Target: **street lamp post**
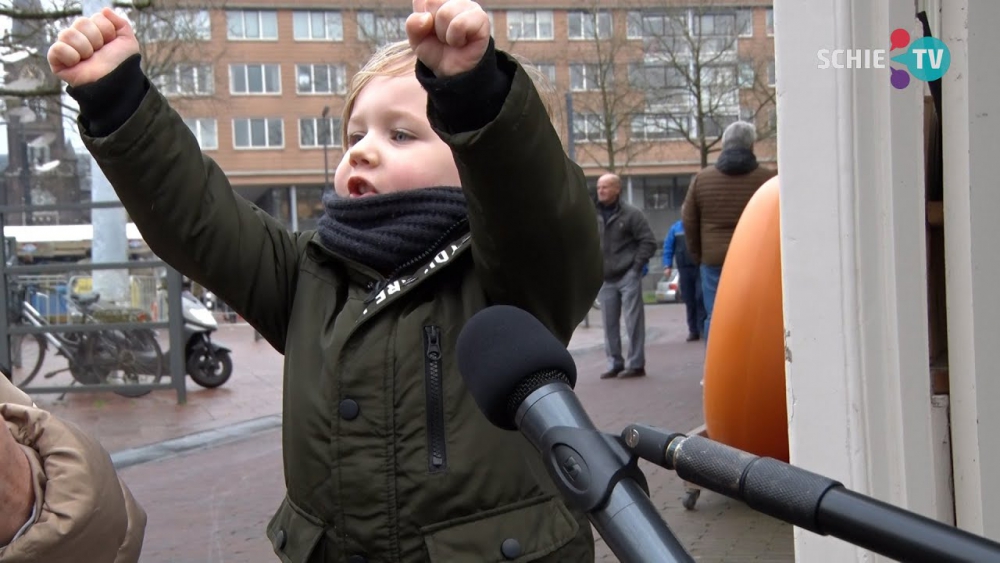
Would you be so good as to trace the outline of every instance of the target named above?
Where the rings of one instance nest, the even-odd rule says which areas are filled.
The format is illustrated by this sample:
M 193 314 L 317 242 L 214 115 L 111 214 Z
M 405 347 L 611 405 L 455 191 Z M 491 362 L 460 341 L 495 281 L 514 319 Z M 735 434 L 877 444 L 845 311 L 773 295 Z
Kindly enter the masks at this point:
M 322 120 L 323 128 L 316 128 L 321 132 L 325 130 L 322 141 L 323 143 L 324 170 L 324 189 L 327 193 L 330 189 L 329 178 L 328 151 L 329 142 L 331 131 L 328 115 L 330 110 L 329 106 L 324 106 L 322 113 Z

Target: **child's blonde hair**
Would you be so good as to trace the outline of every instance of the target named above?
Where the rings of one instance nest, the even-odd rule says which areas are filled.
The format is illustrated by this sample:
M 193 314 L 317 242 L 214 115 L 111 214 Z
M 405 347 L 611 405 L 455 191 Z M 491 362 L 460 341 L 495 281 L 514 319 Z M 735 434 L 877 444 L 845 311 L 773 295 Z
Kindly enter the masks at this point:
M 407 40 L 389 44 L 377 50 L 359 71 L 351 79 L 346 96 L 341 123 L 342 145 L 346 150 L 349 145 L 347 126 L 358 96 L 364 87 L 376 76 L 403 76 L 414 71 L 417 58 Z M 550 82 L 546 76 L 535 67 L 517 55 L 511 55 L 524 69 L 538 91 L 547 112 L 562 139 L 562 133 L 554 119 L 553 109 L 557 107 L 554 102 L 555 94 L 555 85 Z

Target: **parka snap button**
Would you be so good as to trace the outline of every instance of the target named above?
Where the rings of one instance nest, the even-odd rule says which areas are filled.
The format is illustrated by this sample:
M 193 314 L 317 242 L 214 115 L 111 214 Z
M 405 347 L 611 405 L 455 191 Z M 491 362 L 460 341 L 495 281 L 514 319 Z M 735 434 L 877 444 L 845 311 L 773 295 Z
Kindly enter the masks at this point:
M 364 556 L 360 555 L 352 555 L 347 559 L 347 563 L 367 563 L 367 559 Z
M 506 559 L 512 560 L 522 556 L 522 549 L 518 540 L 513 538 L 508 538 L 502 542 L 501 548 L 501 552 Z
M 275 550 L 281 550 L 285 547 L 287 539 L 287 534 L 283 529 L 279 529 L 276 533 L 273 540 L 273 546 Z
M 349 421 L 357 418 L 360 412 L 360 408 L 357 402 L 351 399 L 344 399 L 339 406 L 339 412 L 342 418 Z M 353 561 L 349 563 L 354 563 Z

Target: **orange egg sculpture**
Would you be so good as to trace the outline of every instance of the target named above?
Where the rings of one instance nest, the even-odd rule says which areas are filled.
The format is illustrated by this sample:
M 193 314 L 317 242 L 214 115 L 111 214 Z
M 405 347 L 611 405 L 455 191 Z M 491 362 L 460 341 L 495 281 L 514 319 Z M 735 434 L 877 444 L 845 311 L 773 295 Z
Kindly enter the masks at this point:
M 704 408 L 706 432 L 711 439 L 754 454 L 788 462 L 789 452 L 787 427 L 781 268 L 781 254 L 778 177 L 774 177 L 759 188 L 742 213 L 727 253 L 717 292 L 707 346 L 704 372 Z

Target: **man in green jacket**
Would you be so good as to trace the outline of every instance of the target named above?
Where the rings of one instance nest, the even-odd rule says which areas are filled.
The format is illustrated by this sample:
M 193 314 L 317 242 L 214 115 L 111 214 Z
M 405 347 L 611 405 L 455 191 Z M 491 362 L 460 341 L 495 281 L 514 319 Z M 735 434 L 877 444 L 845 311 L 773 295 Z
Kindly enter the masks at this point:
M 565 506 L 531 446 L 520 434 L 491 427 L 465 389 L 455 362 L 455 342 L 466 320 L 489 304 L 513 304 L 534 314 L 565 344 L 588 310 L 601 284 L 601 259 L 597 232 L 581 169 L 568 159 L 527 72 L 510 57 L 494 50 L 486 13 L 470 0 L 417 1 L 406 25 L 410 43 L 383 50 L 354 78 L 345 111 L 345 151 L 318 232 L 289 233 L 284 226 L 235 194 L 220 167 L 201 153 L 193 134 L 139 70 L 138 45 L 127 23 L 109 10 L 74 23 L 49 52 L 50 65 L 80 103 L 83 137 L 154 253 L 229 303 L 285 356 L 283 447 L 287 496 L 266 529 L 278 557 L 288 562 L 593 561 L 593 536 L 585 514 Z

